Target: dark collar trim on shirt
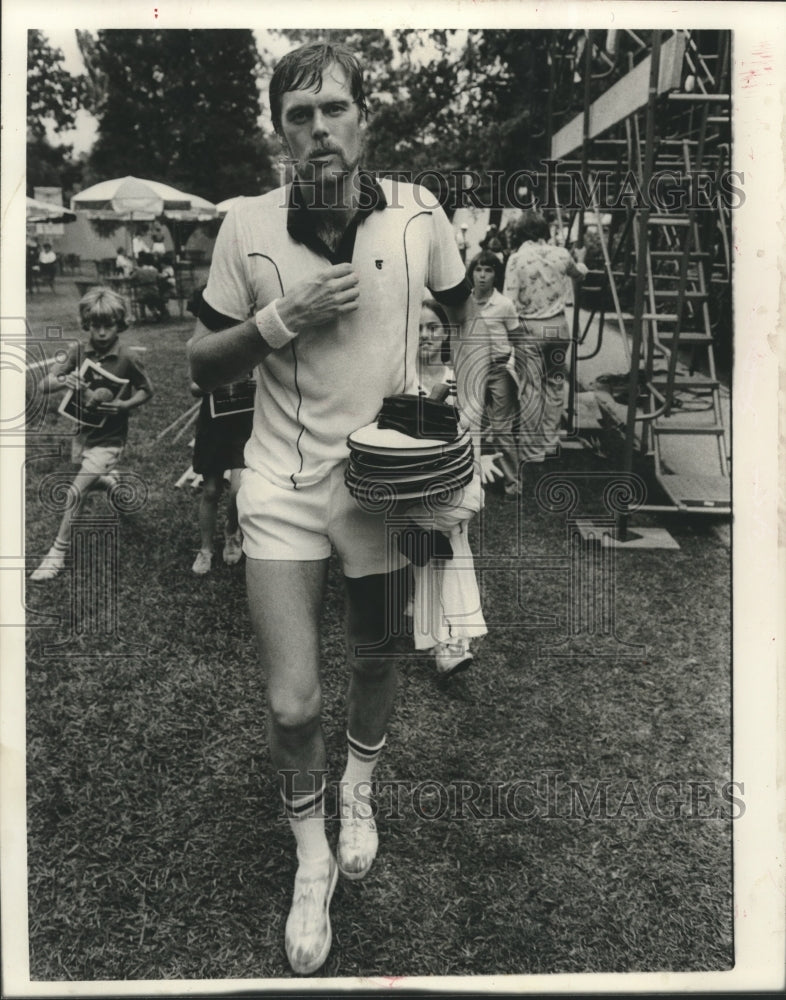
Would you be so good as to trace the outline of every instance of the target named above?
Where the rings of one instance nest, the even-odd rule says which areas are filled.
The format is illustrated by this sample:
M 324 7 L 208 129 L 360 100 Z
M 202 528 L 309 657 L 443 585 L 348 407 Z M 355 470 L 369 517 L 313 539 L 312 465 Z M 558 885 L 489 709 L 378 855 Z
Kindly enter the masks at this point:
M 359 202 L 358 207 L 336 251 L 332 251 L 317 235 L 315 227 L 315 217 L 308 207 L 309 194 L 314 191 L 313 186 L 297 180 L 291 185 L 289 196 L 287 226 L 290 236 L 297 241 L 304 244 L 317 253 L 336 263 L 346 259 L 351 259 L 351 251 L 354 246 L 354 235 L 359 224 L 374 211 L 381 210 L 387 206 L 387 200 L 383 191 L 374 177 L 366 171 L 358 171 L 358 186 Z M 345 255 L 349 249 L 349 258 Z

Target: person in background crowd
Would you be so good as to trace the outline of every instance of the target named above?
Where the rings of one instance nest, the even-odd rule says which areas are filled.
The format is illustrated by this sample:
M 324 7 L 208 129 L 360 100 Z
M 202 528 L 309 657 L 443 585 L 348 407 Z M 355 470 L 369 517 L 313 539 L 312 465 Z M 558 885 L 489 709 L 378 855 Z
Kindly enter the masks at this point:
M 218 507 L 225 480 L 225 471 L 230 474 L 224 530 L 223 562 L 229 565 L 236 565 L 242 557 L 242 535 L 238 523 L 237 498 L 244 464 L 243 451 L 251 431 L 252 411 L 213 417 L 210 408 L 210 394 L 204 392 L 192 381 L 191 392 L 202 399 L 196 425 L 192 469 L 203 477 L 199 509 L 200 546 L 191 570 L 195 575 L 205 575 L 212 569 L 214 550 L 214 539 L 218 515 Z
M 332 939 L 329 909 L 339 870 L 351 880 L 369 873 L 379 846 L 370 791 L 374 769 L 384 747 L 397 684 L 390 599 L 403 592 L 404 559 L 390 549 L 385 517 L 360 508 L 346 488 L 347 435 L 375 419 L 386 395 L 416 391 L 420 297 L 410 293 L 427 285 L 457 331 L 454 354 L 460 405 L 470 421 L 478 457 L 485 371 L 470 364 L 463 334 L 474 310 L 451 224 L 435 199 L 426 191 L 360 169 L 367 115 L 361 65 L 346 46 L 314 43 L 290 52 L 277 64 L 270 83 L 271 119 L 295 170 L 295 183 L 231 207 L 219 231 L 196 331 L 189 348 L 192 379 L 205 390 L 232 381 L 256 366 L 256 408 L 238 500 L 251 615 L 266 683 L 270 751 L 296 847 L 298 866 L 284 940 L 290 965 L 299 976 L 315 972 L 327 959 Z M 347 594 L 347 758 L 338 796 L 341 822 L 337 863 L 328 842 L 323 807 L 327 755 L 321 725 L 319 630 L 331 543 L 341 558 Z
M 151 248 L 149 244 L 144 237 L 146 230 L 137 232 L 132 239 L 132 254 L 138 264 L 141 253 L 142 254 L 150 254 Z
M 163 256 L 166 252 L 165 241 L 165 232 L 163 227 L 160 222 L 155 222 L 151 231 L 151 238 L 152 244 L 151 251 L 155 259 Z
M 94 286 L 79 301 L 79 314 L 83 329 L 90 334 L 88 347 L 78 344 L 71 348 L 63 364 L 56 364 L 40 383 L 41 391 L 48 394 L 70 390 L 80 394 L 85 412 L 107 417 L 100 426 L 81 426 L 72 442 L 72 461 L 80 465 L 72 483 L 78 501 L 64 512 L 54 544 L 30 578 L 34 582 L 50 581 L 63 570 L 70 545 L 72 522 L 81 509 L 90 490 L 97 488 L 110 489 L 118 482 L 113 474 L 127 441 L 129 413 L 149 401 L 153 392 L 151 384 L 141 364 L 134 354 L 119 343 L 119 335 L 126 327 L 126 307 L 123 299 L 110 289 Z M 79 373 L 84 359 L 91 359 L 105 371 L 126 382 L 115 397 L 102 387 L 91 390 Z
M 488 339 L 490 358 L 486 396 L 486 414 L 492 449 L 499 459 L 505 495 L 516 496 L 521 492 L 519 450 L 515 424 L 519 406 L 519 389 L 516 377 L 514 346 L 521 333 L 521 326 L 513 303 L 495 288 L 502 278 L 502 265 L 497 255 L 490 250 L 484 250 L 474 257 L 468 268 L 468 274 L 478 312 L 476 326 Z
M 418 374 L 418 392 L 430 397 L 435 387 L 447 386 L 451 391 L 451 395 L 455 395 L 455 374 L 450 363 L 450 326 L 445 311 L 438 302 L 426 295 L 422 303 L 419 321 Z
M 45 242 L 38 256 L 39 270 L 41 278 L 49 285 L 50 290 L 54 291 L 54 286 L 57 264 L 57 255 L 53 249 L 51 243 Z
M 39 248 L 35 240 L 28 239 L 26 246 L 26 283 L 28 291 L 35 291 L 37 288 L 38 279 L 40 275 L 39 252 Z
M 559 429 L 564 402 L 564 388 L 567 375 L 570 332 L 565 312 L 571 279 L 580 282 L 588 272 L 582 258 L 587 251 L 577 251 L 576 261 L 568 249 L 547 244 L 551 231 L 545 217 L 534 209 L 523 211 L 512 227 L 513 240 L 517 248 L 508 260 L 503 293 L 514 303 L 523 328 L 523 347 L 520 355 L 522 387 L 519 434 L 521 460 L 528 463 L 540 463 L 559 446 Z
M 134 269 L 134 263 L 125 253 L 123 247 L 118 247 L 116 253 L 115 265 L 114 265 L 116 274 L 122 275 L 124 277 L 129 277 L 132 273 Z
M 237 499 L 242 471 L 245 466 L 243 451 L 251 432 L 253 412 L 248 411 L 217 417 L 212 417 L 209 396 L 192 381 L 191 390 L 193 395 L 203 397 L 197 421 L 192 469 L 203 476 L 203 486 L 199 509 L 200 547 L 192 568 L 194 574 L 203 575 L 210 571 L 212 565 L 219 499 L 223 487 L 226 471 L 230 473 L 224 533 L 223 561 L 229 566 L 239 562 L 242 556 L 242 534 L 238 525 Z M 187 304 L 188 311 L 195 317 L 199 314 L 204 286 L 194 291 Z
M 138 258 L 137 266 L 132 273 L 131 277 L 137 304 L 140 310 L 142 319 L 146 318 L 149 310 L 154 321 L 158 321 L 167 317 L 168 313 L 159 272 L 155 266 L 152 254 L 143 251 Z

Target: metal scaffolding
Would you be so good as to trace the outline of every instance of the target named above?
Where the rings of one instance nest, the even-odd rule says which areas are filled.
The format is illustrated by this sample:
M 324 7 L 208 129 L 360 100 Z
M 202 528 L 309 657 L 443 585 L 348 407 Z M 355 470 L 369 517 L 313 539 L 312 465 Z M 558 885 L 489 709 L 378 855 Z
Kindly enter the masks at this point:
M 591 231 L 601 253 L 583 288 L 578 289 L 574 312 L 574 376 L 579 375 L 582 358 L 577 352 L 597 314 L 599 347 L 607 317 L 615 318 L 629 363 L 625 415 L 618 423 L 624 436 L 624 472 L 632 472 L 636 451 L 652 459 L 654 474 L 668 501 L 642 509 L 729 514 L 731 509 L 729 438 L 720 397 L 726 392 L 717 376 L 715 352 L 719 337 L 731 335 L 730 209 L 735 190 L 728 182 L 731 163 L 730 32 L 653 31 L 649 32 L 584 32 L 573 58 L 573 87 L 582 86 L 583 109 L 550 134 L 550 158 L 559 163 L 561 173 L 554 172 L 552 197 L 561 227 L 581 247 Z M 714 455 L 709 465 L 704 456 L 693 471 L 674 471 L 666 452 L 687 442 Z M 549 93 L 548 123 L 551 131 L 559 117 Z M 618 537 L 624 540 L 628 518 L 624 512 L 618 516 Z M 573 393 L 568 402 L 568 428 L 575 426 Z M 591 315 L 582 334 L 579 330 L 581 309 Z

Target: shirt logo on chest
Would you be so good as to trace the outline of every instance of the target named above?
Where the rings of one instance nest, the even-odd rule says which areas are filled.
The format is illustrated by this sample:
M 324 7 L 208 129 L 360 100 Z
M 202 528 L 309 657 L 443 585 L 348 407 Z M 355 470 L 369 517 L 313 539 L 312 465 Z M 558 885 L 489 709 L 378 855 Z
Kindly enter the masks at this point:
M 376 259 L 375 261 L 375 265 L 378 270 L 381 270 L 383 265 L 383 260 L 381 259 Z

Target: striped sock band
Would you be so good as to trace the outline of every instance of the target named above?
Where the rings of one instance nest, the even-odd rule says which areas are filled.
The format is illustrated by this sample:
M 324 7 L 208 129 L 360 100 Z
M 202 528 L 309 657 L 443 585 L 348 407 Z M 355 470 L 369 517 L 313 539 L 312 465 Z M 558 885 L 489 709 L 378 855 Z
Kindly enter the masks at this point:
M 386 741 L 386 735 L 376 746 L 369 746 L 357 740 L 347 731 L 348 754 L 346 768 L 341 782 L 353 795 L 358 785 L 363 784 L 365 792 L 367 793 L 374 769 Z
M 353 738 L 347 729 L 346 735 L 349 751 L 355 755 L 360 760 L 366 762 L 376 761 L 386 742 L 386 735 L 376 746 L 368 746 Z
M 300 819 L 321 814 L 321 809 L 325 791 L 325 779 L 322 775 L 320 786 L 314 792 L 299 794 L 290 789 L 281 789 L 281 794 L 286 814 L 289 819 Z

